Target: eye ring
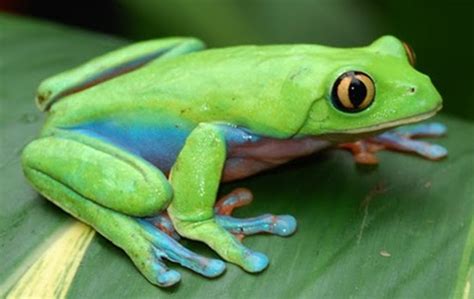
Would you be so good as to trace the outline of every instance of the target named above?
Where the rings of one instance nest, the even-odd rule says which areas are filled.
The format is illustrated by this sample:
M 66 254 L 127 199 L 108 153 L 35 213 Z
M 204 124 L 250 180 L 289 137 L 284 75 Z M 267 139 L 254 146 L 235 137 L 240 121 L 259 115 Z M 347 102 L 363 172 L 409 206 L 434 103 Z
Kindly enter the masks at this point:
M 402 42 L 404 48 L 410 65 L 414 67 L 416 63 L 416 54 L 413 49 L 408 43 L 404 42 Z
M 368 74 L 358 71 L 348 71 L 338 77 L 333 86 L 331 94 L 332 103 L 337 109 L 344 112 L 353 113 L 359 112 L 369 107 L 372 103 L 375 97 L 375 84 Z

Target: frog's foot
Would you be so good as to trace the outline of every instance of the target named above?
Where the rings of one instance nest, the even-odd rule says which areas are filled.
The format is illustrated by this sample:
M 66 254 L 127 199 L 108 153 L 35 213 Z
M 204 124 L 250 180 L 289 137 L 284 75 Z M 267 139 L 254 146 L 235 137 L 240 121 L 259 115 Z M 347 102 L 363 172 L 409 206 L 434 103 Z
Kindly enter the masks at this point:
M 235 208 L 250 204 L 253 200 L 253 196 L 250 190 L 243 188 L 237 188 L 227 195 L 223 197 L 216 203 L 215 210 L 217 223 L 241 240 L 247 235 L 251 235 L 259 233 L 268 233 L 283 236 L 288 236 L 295 232 L 297 225 L 294 217 L 287 215 L 276 216 L 271 214 L 267 214 L 256 217 L 244 219 L 235 218 L 230 216 Z
M 296 230 L 296 220 L 290 216 L 283 216 L 263 215 L 259 217 L 244 219 L 239 219 L 229 216 L 235 208 L 249 204 L 253 198 L 252 194 L 249 190 L 242 188 L 238 188 L 218 201 L 214 209 L 215 216 L 210 219 L 198 221 L 184 221 L 176 219 L 173 221 L 180 230 L 180 234 L 191 239 L 201 240 L 204 236 L 209 237 L 207 244 L 226 260 L 241 266 L 245 270 L 249 272 L 259 272 L 264 270 L 268 265 L 269 261 L 266 255 L 252 250 L 244 246 L 241 242 L 244 236 L 264 232 L 287 236 Z M 176 232 L 171 233 L 173 236 Z
M 250 190 L 243 188 L 238 188 L 218 200 L 214 208 L 217 222 L 228 231 L 241 240 L 247 235 L 251 235 L 261 233 L 268 233 L 283 236 L 288 236 L 294 233 L 296 229 L 296 221 L 294 217 L 287 215 L 276 216 L 271 214 L 267 214 L 256 217 L 241 219 L 235 218 L 230 216 L 235 208 L 241 207 L 250 204 L 253 200 L 253 195 Z M 158 229 L 174 239 L 179 241 L 180 237 L 176 231 L 166 211 L 156 216 L 145 219 L 152 224 Z
M 374 153 L 384 149 L 391 150 L 414 153 L 431 160 L 439 160 L 447 155 L 447 150 L 442 146 L 421 141 L 415 140 L 413 138 L 426 137 L 438 137 L 444 135 L 447 130 L 443 124 L 439 123 L 427 123 L 400 127 L 395 129 L 370 138 L 352 143 L 345 143 L 340 145 L 341 148 L 350 150 L 353 154 L 356 162 L 362 164 L 377 164 L 378 160 Z
M 176 284 L 180 279 L 180 274 L 176 271 L 168 269 L 162 260 L 165 259 L 177 263 L 202 275 L 208 277 L 216 277 L 223 273 L 225 269 L 225 263 L 220 260 L 207 258 L 199 255 L 187 249 L 166 233 L 156 228 L 154 221 L 158 218 L 165 222 L 169 221 L 164 218 L 158 217 L 152 218 L 138 218 L 137 221 L 143 227 L 146 232 L 145 237 L 152 245 L 152 250 L 155 260 L 153 264 L 154 270 L 157 275 L 158 284 L 162 286 L 170 286 Z M 171 225 L 173 233 L 176 234 L 174 230 Z

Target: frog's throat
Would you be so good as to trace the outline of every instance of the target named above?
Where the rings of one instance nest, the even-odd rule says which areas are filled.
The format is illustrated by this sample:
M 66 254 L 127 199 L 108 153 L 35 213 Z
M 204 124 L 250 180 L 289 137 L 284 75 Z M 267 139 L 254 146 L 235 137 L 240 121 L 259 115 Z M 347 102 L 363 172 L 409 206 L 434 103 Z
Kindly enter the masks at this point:
M 417 115 L 406 118 L 403 118 L 395 121 L 387 122 L 371 126 L 360 128 L 354 129 L 350 129 L 343 132 L 345 134 L 356 134 L 376 132 L 383 131 L 397 126 L 410 124 L 419 122 L 430 118 L 436 114 L 443 107 L 440 105 L 440 106 L 431 111 Z

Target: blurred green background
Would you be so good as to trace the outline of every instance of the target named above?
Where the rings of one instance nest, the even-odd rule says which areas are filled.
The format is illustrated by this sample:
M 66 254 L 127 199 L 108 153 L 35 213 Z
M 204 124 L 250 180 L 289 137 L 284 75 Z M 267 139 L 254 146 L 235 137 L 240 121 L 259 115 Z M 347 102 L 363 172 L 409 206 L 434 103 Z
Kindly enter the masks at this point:
M 56 0 L 1 0 L 0 9 L 15 13 L 37 17 L 115 35 L 134 40 L 176 35 L 198 37 L 207 43 L 209 47 L 217 47 L 241 44 L 300 43 L 316 43 L 337 46 L 356 46 L 368 44 L 382 34 L 392 34 L 411 44 L 417 55 L 417 68 L 430 76 L 444 98 L 444 112 L 474 121 L 473 82 L 473 62 L 474 16 L 473 1 L 426 1 L 392 0 L 383 1 L 369 0 L 353 1 L 345 0 L 149 0 L 60 1 Z

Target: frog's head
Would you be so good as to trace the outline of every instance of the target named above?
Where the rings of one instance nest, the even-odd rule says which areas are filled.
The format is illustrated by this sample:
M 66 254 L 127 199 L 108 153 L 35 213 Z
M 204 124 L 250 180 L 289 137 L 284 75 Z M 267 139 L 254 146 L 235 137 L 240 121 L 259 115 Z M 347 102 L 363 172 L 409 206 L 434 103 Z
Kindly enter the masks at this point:
M 305 134 L 325 135 L 342 140 L 355 138 L 376 133 L 389 128 L 409 123 L 417 122 L 432 116 L 442 107 L 442 98 L 431 82 L 429 77 L 417 71 L 414 67 L 415 54 L 408 45 L 391 36 L 385 36 L 380 38 L 367 47 L 352 49 L 343 49 L 332 54 L 336 56 L 331 60 L 339 62 L 325 74 L 325 83 L 320 92 L 323 96 L 314 102 L 309 112 L 306 122 L 301 128 L 300 133 Z

